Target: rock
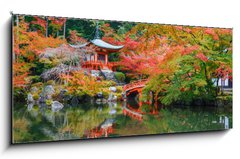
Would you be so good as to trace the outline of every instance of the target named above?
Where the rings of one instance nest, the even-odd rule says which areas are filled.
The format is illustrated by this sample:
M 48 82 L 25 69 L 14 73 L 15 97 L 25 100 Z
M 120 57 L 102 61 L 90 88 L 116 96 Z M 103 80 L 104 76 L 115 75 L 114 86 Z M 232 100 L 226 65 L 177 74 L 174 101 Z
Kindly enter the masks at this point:
M 91 76 L 95 77 L 99 77 L 99 71 L 97 70 L 91 70 Z
M 113 92 L 116 92 L 117 90 L 117 88 L 115 87 L 109 87 L 109 90 Z
M 51 85 L 47 85 L 44 89 L 42 93 L 45 95 L 53 95 L 55 92 L 54 87 Z
M 118 81 L 115 76 L 114 72 L 108 69 L 105 69 L 101 70 L 101 71 L 106 80 L 111 80 L 117 83 L 118 83 Z
M 40 95 L 39 99 L 39 103 L 45 103 L 46 100 L 45 95 L 44 97 L 41 93 Z
M 64 95 L 69 91 L 65 89 L 61 89 L 60 94 L 59 92 L 59 97 L 62 98 L 63 98 L 67 95 Z
M 29 103 L 34 102 L 33 95 L 30 93 L 28 93 L 27 100 Z
M 51 105 L 52 111 L 55 112 L 60 110 L 65 106 L 63 104 L 57 101 L 53 101 Z
M 103 98 L 103 94 L 104 93 L 101 92 L 97 93 L 97 98 Z
M 40 103 L 45 103 L 47 99 L 48 100 L 51 100 L 52 99 L 52 95 L 56 92 L 55 91 L 52 85 L 47 85 L 43 90 L 40 95 L 39 102 Z
M 32 87 L 30 90 L 30 92 L 34 94 L 35 93 L 39 90 L 38 89 L 37 87 Z
M 46 94 L 46 100 L 48 100 L 52 99 L 52 96 L 48 94 L 47 96 Z

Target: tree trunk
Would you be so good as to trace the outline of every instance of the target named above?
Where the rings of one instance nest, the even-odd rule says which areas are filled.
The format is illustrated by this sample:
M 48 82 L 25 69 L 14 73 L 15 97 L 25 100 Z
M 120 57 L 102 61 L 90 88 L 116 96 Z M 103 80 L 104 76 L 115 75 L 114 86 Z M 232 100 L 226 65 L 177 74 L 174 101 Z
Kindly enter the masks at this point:
M 217 82 L 216 87 L 217 87 L 216 92 L 216 96 L 218 96 L 219 91 L 219 87 L 218 82 L 219 84 L 219 78 L 217 78 Z
M 66 21 L 64 24 L 63 35 L 64 40 L 66 37 Z
M 20 16 L 16 15 L 16 21 L 17 31 L 16 36 L 18 37 L 15 37 L 17 40 L 18 45 L 17 46 L 19 51 L 19 17 Z M 18 61 L 18 55 L 16 55 L 15 51 L 14 54 L 13 60 L 15 61 L 15 59 L 17 63 Z
M 45 36 L 48 37 L 48 18 L 46 16 L 46 32 Z

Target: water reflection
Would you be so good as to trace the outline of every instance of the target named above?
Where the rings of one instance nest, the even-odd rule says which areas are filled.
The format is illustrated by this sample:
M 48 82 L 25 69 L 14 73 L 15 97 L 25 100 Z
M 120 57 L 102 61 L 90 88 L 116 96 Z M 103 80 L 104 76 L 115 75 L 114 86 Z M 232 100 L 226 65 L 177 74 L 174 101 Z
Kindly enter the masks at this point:
M 164 109 L 157 105 L 150 105 L 146 103 L 138 104 L 140 103 L 128 102 L 120 102 L 98 103 L 99 104 L 91 103 L 86 103 L 78 105 L 66 105 L 59 107 L 53 108 L 44 104 L 29 103 L 26 107 L 21 103 L 16 104 L 14 107 L 14 120 L 13 133 L 15 142 L 41 141 L 64 140 L 86 138 L 113 137 L 122 136 L 150 134 L 155 134 L 179 132 L 216 130 L 227 129 L 232 128 L 231 110 L 224 108 L 206 108 L 196 107 L 178 108 L 174 107 L 164 108 Z M 19 122 L 22 124 L 15 124 Z
M 227 129 L 229 129 L 229 118 L 226 116 L 220 116 L 219 121 L 219 123 L 224 124 L 224 128 Z

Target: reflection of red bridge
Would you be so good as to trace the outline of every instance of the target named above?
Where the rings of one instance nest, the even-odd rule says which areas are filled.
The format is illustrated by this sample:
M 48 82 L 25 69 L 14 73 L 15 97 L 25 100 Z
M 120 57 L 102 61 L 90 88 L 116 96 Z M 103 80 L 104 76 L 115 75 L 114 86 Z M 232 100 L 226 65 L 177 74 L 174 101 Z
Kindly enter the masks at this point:
M 123 114 L 126 115 L 130 116 L 132 118 L 136 119 L 140 121 L 142 121 L 143 117 L 143 115 L 139 112 L 141 111 L 132 110 L 125 106 L 123 108 Z
M 143 80 L 141 80 L 135 81 L 131 83 L 124 85 L 123 90 L 126 95 L 127 96 L 134 92 L 138 92 L 140 96 L 142 93 L 142 88 L 145 87 L 145 86 L 147 82 L 147 80 L 145 79 Z

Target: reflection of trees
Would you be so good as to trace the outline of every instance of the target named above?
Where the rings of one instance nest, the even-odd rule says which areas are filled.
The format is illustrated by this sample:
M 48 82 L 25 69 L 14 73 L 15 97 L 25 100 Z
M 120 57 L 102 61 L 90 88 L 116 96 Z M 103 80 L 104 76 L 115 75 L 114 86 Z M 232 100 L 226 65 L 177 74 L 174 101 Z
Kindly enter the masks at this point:
M 165 108 L 159 110 L 158 114 L 153 115 L 149 113 L 144 114 L 141 122 L 128 116 L 124 116 L 122 113 L 122 109 L 112 103 L 102 105 L 97 107 L 93 105 L 87 104 L 76 107 L 65 107 L 64 109 L 57 112 L 52 112 L 48 106 L 44 105 L 37 106 L 30 105 L 26 108 L 21 105 L 21 109 L 14 109 L 13 133 L 15 142 L 31 142 L 57 140 L 76 139 L 88 137 L 102 137 L 110 135 L 108 134 L 121 136 L 130 135 L 156 134 L 165 133 L 183 132 L 196 131 L 200 131 L 215 130 L 231 128 L 232 124 L 232 119 L 227 117 L 232 113 L 222 109 L 214 109 L 212 110 L 208 109 L 204 110 L 202 109 Z M 127 107 L 127 103 L 123 102 L 123 107 Z M 100 134 L 96 136 L 96 132 Z
M 144 120 L 144 124 L 146 124 L 149 129 L 149 133 L 151 134 L 160 133 L 166 133 L 181 132 L 198 131 L 219 130 L 224 129 L 226 128 L 226 124 L 230 124 L 224 121 L 220 120 L 223 116 L 225 120 L 225 116 L 219 115 L 217 113 L 209 111 L 204 111 L 198 110 L 196 111 L 188 109 L 179 109 L 175 108 L 173 109 L 162 109 L 157 117 L 148 115 L 146 120 Z
M 112 132 L 112 130 L 108 129 L 108 126 L 112 124 L 109 120 L 113 118 L 116 115 L 121 112 L 118 107 L 116 103 L 110 103 L 110 104 L 97 107 L 90 104 L 86 104 L 82 106 L 76 107 L 66 107 L 65 109 L 55 112 L 51 110 L 48 106 L 44 104 L 37 105 L 29 104 L 25 109 L 21 104 L 21 109 L 14 112 L 15 113 L 14 120 L 17 124 L 16 130 L 18 129 L 23 130 L 17 134 L 17 132 L 14 134 L 17 138 L 18 142 L 29 142 L 33 141 L 35 142 L 39 141 L 54 140 L 78 139 L 83 137 L 87 137 L 90 130 L 99 127 L 105 130 L 103 134 L 106 136 L 106 133 Z M 22 123 L 22 127 L 19 127 L 18 123 Z M 22 138 L 18 137 L 22 135 Z
M 208 109 L 202 110 L 204 109 L 176 108 L 166 108 L 160 110 L 158 114 L 153 115 L 148 113 L 143 116 L 142 122 L 138 122 L 138 120 L 131 118 L 123 116 L 118 116 L 116 120 L 117 122 L 117 128 L 116 133 L 123 136 L 128 135 L 132 135 L 155 134 L 168 133 L 181 132 L 205 131 L 214 130 L 221 130 L 225 129 L 230 128 L 232 124 L 231 122 L 231 118 L 228 118 L 229 114 L 226 110 L 216 109 L 210 110 L 212 109 Z
M 110 118 L 111 116 L 109 113 L 109 108 L 105 107 L 100 111 L 97 109 L 91 109 L 87 111 L 84 111 L 78 108 L 77 109 L 73 108 L 67 110 L 68 114 L 67 121 L 68 119 L 68 124 L 63 127 L 63 128 L 59 130 L 63 132 L 67 130 L 70 131 L 75 135 L 79 137 L 83 137 L 87 131 L 97 127 L 102 123 L 106 120 L 104 119 Z

